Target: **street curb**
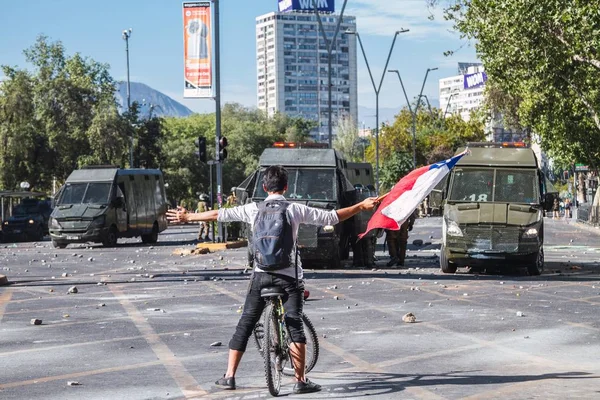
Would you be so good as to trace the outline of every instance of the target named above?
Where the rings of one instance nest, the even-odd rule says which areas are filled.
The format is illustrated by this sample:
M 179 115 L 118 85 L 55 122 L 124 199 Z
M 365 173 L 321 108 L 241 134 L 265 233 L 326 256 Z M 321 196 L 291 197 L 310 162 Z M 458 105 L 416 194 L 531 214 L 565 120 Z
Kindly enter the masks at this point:
M 198 243 L 195 248 L 208 248 L 212 252 L 220 250 L 231 249 L 239 248 L 247 246 L 247 240 L 241 240 L 237 241 L 234 241 L 222 243 Z
M 8 278 L 4 275 L 0 275 L 0 286 L 8 285 L 9 281 L 8 283 Z

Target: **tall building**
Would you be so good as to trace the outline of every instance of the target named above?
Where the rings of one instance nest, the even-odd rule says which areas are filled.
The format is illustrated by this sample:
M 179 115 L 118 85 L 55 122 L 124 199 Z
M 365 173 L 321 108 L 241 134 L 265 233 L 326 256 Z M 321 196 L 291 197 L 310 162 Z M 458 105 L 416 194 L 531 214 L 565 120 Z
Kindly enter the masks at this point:
M 328 60 L 327 43 L 323 40 L 316 14 L 309 12 L 287 11 L 289 12 L 273 12 L 256 17 L 257 85 L 257 107 L 272 116 L 276 111 L 291 116 L 298 116 L 318 122 L 318 126 L 311 134 L 314 140 L 328 141 Z M 335 125 L 339 117 L 349 116 L 358 124 L 357 85 L 357 47 L 355 35 L 344 34 L 348 30 L 356 31 L 356 18 L 351 16 L 344 16 L 331 53 L 332 77 L 332 116 L 333 134 L 335 134 Z M 333 37 L 339 16 L 331 14 L 319 14 L 329 40 Z
M 478 109 L 483 103 L 484 97 L 483 93 L 487 77 L 481 63 L 459 63 L 458 70 L 458 75 L 440 79 L 439 82 L 439 91 L 440 107 L 445 113 L 452 114 L 459 113 L 465 121 L 469 120 L 471 111 Z
M 440 106 L 446 116 L 452 115 L 458 113 L 467 122 L 470 118 L 471 112 L 480 108 L 483 104 L 485 98 L 484 92 L 487 76 L 484 71 L 483 63 L 458 63 L 458 64 L 458 75 L 440 79 L 439 82 L 439 90 Z M 495 142 L 516 142 L 530 139 L 530 133 L 525 130 L 516 130 L 505 127 L 503 114 L 495 114 L 490 116 L 486 122 L 485 130 L 487 135 L 487 140 Z

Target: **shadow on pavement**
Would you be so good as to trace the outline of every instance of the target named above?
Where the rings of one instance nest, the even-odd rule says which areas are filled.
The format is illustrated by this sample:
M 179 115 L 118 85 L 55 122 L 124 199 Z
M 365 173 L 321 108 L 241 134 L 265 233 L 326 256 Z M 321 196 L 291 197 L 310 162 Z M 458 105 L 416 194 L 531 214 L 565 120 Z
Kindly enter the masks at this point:
M 353 373 L 341 375 L 337 379 L 345 381 L 351 380 L 353 382 L 328 385 L 329 393 L 327 398 L 351 398 L 387 395 L 391 396 L 395 393 L 403 391 L 410 387 L 418 387 L 452 385 L 477 385 L 506 384 L 559 379 L 563 380 L 572 379 L 596 379 L 600 377 L 586 372 L 574 372 L 552 373 L 537 375 L 474 375 L 468 374 L 475 371 L 468 371 L 462 372 L 454 371 L 446 374 L 426 375 L 412 375 L 385 373 Z

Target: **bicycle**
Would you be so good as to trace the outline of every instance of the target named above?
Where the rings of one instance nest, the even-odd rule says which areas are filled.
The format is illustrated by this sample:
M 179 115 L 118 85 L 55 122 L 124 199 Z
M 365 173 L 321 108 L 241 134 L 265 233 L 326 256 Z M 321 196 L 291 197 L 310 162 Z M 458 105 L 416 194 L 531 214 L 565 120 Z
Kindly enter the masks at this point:
M 266 287 L 261 290 L 261 297 L 268 299 L 263 316 L 264 323 L 259 321 L 254 328 L 254 339 L 258 349 L 263 357 L 265 364 L 265 373 L 267 385 L 271 395 L 278 396 L 280 389 L 282 375 L 294 376 L 293 361 L 290 352 L 291 335 L 285 321 L 285 313 L 282 298 L 286 293 L 280 287 Z M 302 317 L 306 339 L 307 338 L 305 372 L 308 373 L 316 364 L 319 353 L 319 347 L 317 335 L 314 327 L 304 312 Z

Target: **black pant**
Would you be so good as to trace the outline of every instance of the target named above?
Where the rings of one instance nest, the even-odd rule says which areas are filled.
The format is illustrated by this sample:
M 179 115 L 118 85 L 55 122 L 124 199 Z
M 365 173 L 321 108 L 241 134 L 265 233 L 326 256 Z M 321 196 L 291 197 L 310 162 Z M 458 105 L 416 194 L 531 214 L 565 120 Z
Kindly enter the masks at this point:
M 256 324 L 259 320 L 266 304 L 266 300 L 259 295 L 262 288 L 270 286 L 277 286 L 282 288 L 287 293 L 282 299 L 284 303 L 285 315 L 285 319 L 291 336 L 292 342 L 299 343 L 306 343 L 306 338 L 304 334 L 302 318 L 303 306 L 304 284 L 301 280 L 297 286 L 295 278 L 282 275 L 260 272 L 254 272 L 244 306 L 242 315 L 239 321 L 234 334 L 229 344 L 229 348 L 233 350 L 245 351 L 250 337 Z

